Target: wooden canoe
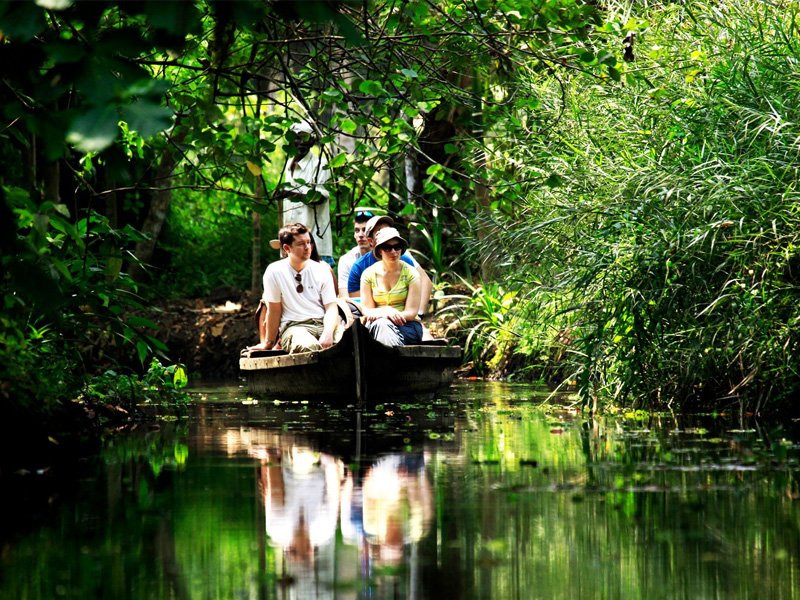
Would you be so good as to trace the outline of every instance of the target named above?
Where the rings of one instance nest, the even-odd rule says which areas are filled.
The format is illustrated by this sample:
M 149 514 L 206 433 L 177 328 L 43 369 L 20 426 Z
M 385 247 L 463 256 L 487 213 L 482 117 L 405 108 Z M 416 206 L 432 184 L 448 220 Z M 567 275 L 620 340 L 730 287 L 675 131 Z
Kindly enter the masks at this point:
M 448 345 L 445 339 L 398 347 L 387 347 L 375 341 L 357 319 L 339 343 L 328 349 L 313 352 L 289 354 L 283 351 L 260 351 L 240 358 L 240 371 L 245 375 L 250 393 L 263 394 L 280 399 L 302 399 L 323 398 L 363 404 L 367 401 L 380 402 L 388 399 L 429 397 L 450 385 L 454 377 L 454 371 L 461 364 L 462 352 L 460 347 Z

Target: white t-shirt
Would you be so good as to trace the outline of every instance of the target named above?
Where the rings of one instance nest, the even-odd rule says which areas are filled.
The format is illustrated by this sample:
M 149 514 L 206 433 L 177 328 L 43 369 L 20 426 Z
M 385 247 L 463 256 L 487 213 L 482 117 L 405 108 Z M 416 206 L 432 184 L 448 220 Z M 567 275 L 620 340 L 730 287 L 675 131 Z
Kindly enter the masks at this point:
M 360 247 L 356 246 L 340 257 L 337 270 L 338 282 L 339 290 L 347 290 L 348 280 L 351 269 L 357 260 L 362 256 Z
M 325 312 L 325 305 L 337 301 L 330 270 L 324 265 L 309 259 L 300 273 L 303 289 L 300 293 L 296 291 L 298 282 L 295 278 L 296 272 L 290 263 L 289 258 L 285 258 L 269 265 L 264 273 L 263 280 L 264 291 L 263 298 L 267 303 L 282 303 L 280 327 L 282 331 L 287 322 L 297 322 L 312 319 L 323 319 Z
M 326 158 L 309 152 L 306 156 L 299 160 L 293 171 L 291 168 L 292 160 L 287 164 L 284 176 L 285 183 L 284 188 L 302 196 L 309 194 L 312 190 L 322 195 L 324 199 L 317 204 L 308 204 L 288 198 L 283 201 L 283 224 L 300 223 L 304 224 L 314 236 L 318 251 L 321 256 L 333 256 L 330 214 L 329 191 L 323 186 L 330 178 L 330 171 L 328 167 Z

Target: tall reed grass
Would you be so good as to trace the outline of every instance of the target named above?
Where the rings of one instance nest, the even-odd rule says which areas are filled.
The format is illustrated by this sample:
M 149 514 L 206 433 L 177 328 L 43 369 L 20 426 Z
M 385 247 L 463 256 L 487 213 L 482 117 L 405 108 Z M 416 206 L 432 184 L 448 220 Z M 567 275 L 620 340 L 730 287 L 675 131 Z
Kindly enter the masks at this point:
M 578 374 L 579 390 L 587 403 L 598 398 L 638 406 L 678 406 L 691 410 L 726 409 L 761 412 L 790 409 L 800 388 L 798 353 L 800 346 L 800 196 L 797 189 L 800 164 L 800 48 L 796 3 L 738 2 L 658 5 L 639 19 L 635 62 L 625 64 L 620 83 L 577 73 L 557 82 L 532 72 L 531 81 L 542 94 L 539 113 L 520 117 L 524 123 L 550 123 L 510 142 L 506 150 L 518 171 L 518 181 L 541 181 L 541 173 L 558 173 L 557 185 L 519 185 L 519 208 L 510 218 L 495 214 L 481 227 L 494 226 L 494 244 L 481 247 L 485 256 L 503 248 L 513 249 L 514 265 L 505 272 L 505 288 L 519 291 L 517 307 L 526 314 L 529 330 L 571 331 L 569 364 Z M 607 41 L 611 50 L 618 41 L 612 34 Z

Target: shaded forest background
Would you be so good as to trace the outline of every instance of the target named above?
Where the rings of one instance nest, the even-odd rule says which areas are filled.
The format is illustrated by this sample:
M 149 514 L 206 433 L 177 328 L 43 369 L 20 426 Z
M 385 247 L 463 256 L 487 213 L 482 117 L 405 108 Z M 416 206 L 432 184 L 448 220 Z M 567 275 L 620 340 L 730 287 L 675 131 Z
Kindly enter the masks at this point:
M 800 54 L 796 2 L 580 2 L 569 0 L 366 1 L 102 2 L 0 2 L 2 279 L 4 308 L 0 317 L 0 396 L 8 411 L 40 415 L 91 394 L 99 378 L 131 377 L 119 364 L 111 376 L 106 370 L 125 355 L 138 358 L 140 376 L 168 383 L 183 377 L 170 355 L 166 333 L 146 309 L 155 303 L 235 289 L 257 297 L 264 266 L 277 257 L 266 243 L 274 235 L 282 169 L 291 156 L 289 127 L 302 118 L 315 124 L 334 174 L 331 185 L 337 255 L 351 247 L 352 214 L 356 206 L 380 207 L 401 220 L 436 286 L 436 303 L 475 372 L 574 384 L 583 402 L 694 410 L 792 411 L 798 388 L 798 294 L 800 279 L 798 184 Z

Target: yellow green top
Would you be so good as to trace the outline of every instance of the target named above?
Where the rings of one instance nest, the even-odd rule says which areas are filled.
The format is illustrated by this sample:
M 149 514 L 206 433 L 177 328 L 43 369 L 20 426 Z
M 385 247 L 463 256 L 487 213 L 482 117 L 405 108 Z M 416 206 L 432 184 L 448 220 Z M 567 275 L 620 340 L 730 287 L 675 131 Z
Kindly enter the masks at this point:
M 406 301 L 411 283 L 419 279 L 419 275 L 416 269 L 404 262 L 401 262 L 401 269 L 400 276 L 397 282 L 391 290 L 386 290 L 381 287 L 380 282 L 379 274 L 383 264 L 379 262 L 371 266 L 365 270 L 362 276 L 362 281 L 366 282 L 372 291 L 373 298 L 377 307 L 386 306 L 390 306 L 400 311 L 404 311 Z

